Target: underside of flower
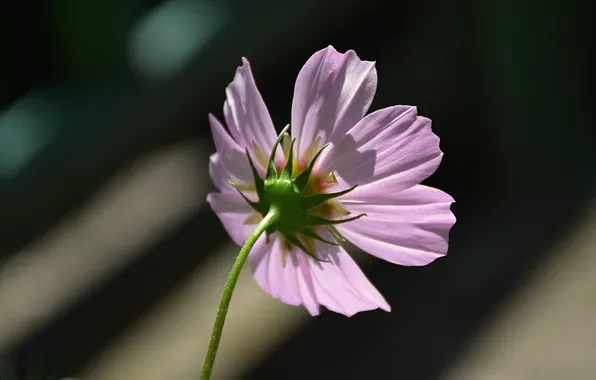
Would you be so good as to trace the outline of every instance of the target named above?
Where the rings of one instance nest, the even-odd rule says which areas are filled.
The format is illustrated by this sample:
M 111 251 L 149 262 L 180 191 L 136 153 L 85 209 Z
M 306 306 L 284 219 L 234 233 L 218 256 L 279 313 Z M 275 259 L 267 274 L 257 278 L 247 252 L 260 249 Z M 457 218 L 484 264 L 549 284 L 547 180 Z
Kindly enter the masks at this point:
M 341 204 L 333 199 L 353 191 L 357 186 L 338 192 L 327 192 L 338 182 L 332 172 L 316 172 L 314 168 L 317 160 L 327 145 L 319 147 L 320 139 L 316 140 L 305 152 L 302 160 L 294 158 L 294 145 L 297 139 L 290 139 L 287 125 L 278 136 L 266 165 L 267 169 L 265 179 L 261 177 L 247 148 L 246 153 L 253 175 L 254 184 L 230 182 L 256 213 L 246 219 L 245 224 L 255 224 L 270 212 L 276 215 L 275 221 L 267 231 L 267 238 L 276 231 L 284 238 L 284 264 L 290 250 L 295 246 L 313 258 L 320 260 L 314 248 L 314 240 L 334 245 L 341 245 L 346 240 L 333 225 L 350 222 L 365 216 L 364 214 L 342 219 L 331 219 L 351 214 Z M 276 163 L 276 150 L 280 144 L 284 152 L 284 164 Z M 242 191 L 254 192 L 259 200 L 250 200 Z M 255 143 L 257 157 L 263 152 Z M 262 156 L 256 158 L 262 161 Z
M 346 241 L 367 253 L 394 264 L 409 266 L 426 265 L 447 254 L 450 230 L 456 220 L 450 208 L 454 199 L 445 192 L 420 184 L 436 170 L 442 159 L 439 137 L 433 133 L 431 120 L 419 115 L 416 106 L 396 105 L 368 113 L 377 85 L 377 74 L 374 62 L 360 59 L 353 50 L 342 54 L 330 46 L 312 54 L 298 74 L 294 88 L 289 127 L 278 135 L 266 105 L 258 89 L 248 61 L 243 59 L 226 91 L 226 99 L 223 105 L 224 125 L 210 114 L 209 121 L 217 151 L 210 157 L 209 172 L 218 191 L 209 194 L 207 200 L 233 241 L 244 246 L 256 230 L 266 235 L 254 242 L 247 260 L 258 286 L 288 305 L 302 305 L 313 315 L 319 315 L 320 306 L 347 316 L 366 310 L 392 309 L 380 292 L 374 287 L 342 245 Z

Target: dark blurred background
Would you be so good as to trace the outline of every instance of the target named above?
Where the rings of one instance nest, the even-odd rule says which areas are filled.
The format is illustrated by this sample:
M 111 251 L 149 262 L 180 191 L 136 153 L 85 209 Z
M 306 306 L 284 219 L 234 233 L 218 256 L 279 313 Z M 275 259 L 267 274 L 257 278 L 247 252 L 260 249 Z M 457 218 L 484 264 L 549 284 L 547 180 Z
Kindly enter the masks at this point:
M 293 86 L 298 71 L 312 53 L 332 43 L 339 51 L 354 49 L 362 59 L 377 61 L 379 86 L 372 110 L 395 104 L 417 104 L 420 114 L 431 118 L 445 155 L 440 169 L 426 183 L 454 195 L 457 223 L 452 231 L 449 255 L 424 268 L 402 268 L 368 257 L 361 261 L 364 270 L 393 306 L 393 313 L 366 312 L 349 319 L 327 312 L 313 319 L 302 310 L 281 304 L 260 290 L 245 271 L 233 304 L 213 379 L 515 379 L 596 379 L 596 226 L 596 140 L 594 131 L 592 14 L 581 0 L 352 1 L 132 0 L 124 1 L 36 0 L 4 3 L 0 13 L 0 379 L 197 379 L 224 279 L 237 250 L 204 200 L 212 188 L 207 171 L 208 155 L 214 151 L 207 122 L 208 112 L 221 116 L 225 89 L 243 55 L 251 61 L 256 80 L 278 128 L 289 122 Z

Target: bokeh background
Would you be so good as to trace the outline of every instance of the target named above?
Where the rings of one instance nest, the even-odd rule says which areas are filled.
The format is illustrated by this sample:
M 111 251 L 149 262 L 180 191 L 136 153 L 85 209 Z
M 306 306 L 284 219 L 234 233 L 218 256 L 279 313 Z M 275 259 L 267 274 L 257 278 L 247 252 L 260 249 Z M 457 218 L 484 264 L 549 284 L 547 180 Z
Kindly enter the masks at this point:
M 245 270 L 234 298 L 213 379 L 376 379 L 449 380 L 596 379 L 596 151 L 591 24 L 594 20 L 587 1 L 524 0 L 402 1 L 305 0 L 301 1 L 195 0 L 37 0 L 2 4 L 0 14 L 0 380 L 95 379 L 197 379 L 223 284 L 237 251 L 204 201 L 212 187 L 207 172 L 208 155 L 214 151 L 206 114 L 221 116 L 225 89 L 243 55 L 251 61 L 256 80 L 278 129 L 288 122 L 295 76 L 311 54 L 332 43 L 341 52 L 352 48 L 364 59 L 377 61 L 379 87 L 372 109 L 398 104 L 415 104 L 421 114 L 431 118 L 445 155 L 441 168 L 426 183 L 453 194 L 458 222 L 452 231 L 449 255 L 424 268 L 398 267 L 376 259 L 358 256 L 365 271 L 394 307 L 391 315 L 377 310 L 348 318 L 327 312 L 313 319 L 304 310 L 279 303 L 260 290 Z

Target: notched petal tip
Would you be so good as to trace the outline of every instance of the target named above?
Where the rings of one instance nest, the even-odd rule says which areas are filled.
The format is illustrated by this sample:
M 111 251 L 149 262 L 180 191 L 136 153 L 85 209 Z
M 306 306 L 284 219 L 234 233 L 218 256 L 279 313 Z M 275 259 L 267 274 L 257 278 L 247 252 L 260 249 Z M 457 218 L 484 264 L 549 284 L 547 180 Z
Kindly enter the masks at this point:
M 341 56 L 355 57 L 356 58 L 362 62 L 366 62 L 374 64 L 377 61 L 364 60 L 360 58 L 355 50 L 351 49 L 347 50 L 345 53 L 341 53 L 332 45 L 328 45 L 328 46 L 322 49 L 317 52 L 325 51 L 329 53 Z
M 441 195 L 441 199 L 442 198 L 439 203 L 446 203 L 453 204 L 456 202 L 454 198 L 449 194 L 441 190 L 436 189 L 442 193 Z
M 371 68 L 374 68 L 376 65 L 376 61 L 367 60 L 361 59 L 358 55 L 354 50 L 350 49 L 351 50 L 346 51 L 345 56 L 347 56 L 349 58 L 354 58 L 363 63 L 372 65 L 371 66 Z

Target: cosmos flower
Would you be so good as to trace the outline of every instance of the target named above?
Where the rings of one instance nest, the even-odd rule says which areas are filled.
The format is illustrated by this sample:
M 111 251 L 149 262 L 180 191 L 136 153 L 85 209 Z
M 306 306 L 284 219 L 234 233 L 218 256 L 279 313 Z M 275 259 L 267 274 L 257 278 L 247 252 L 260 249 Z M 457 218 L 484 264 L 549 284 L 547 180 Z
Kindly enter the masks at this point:
M 287 217 L 287 223 L 271 229 L 258 240 L 248 258 L 254 277 L 260 286 L 274 297 L 290 305 L 302 305 L 313 315 L 318 315 L 321 305 L 332 311 L 350 316 L 358 312 L 380 308 L 390 312 L 390 306 L 342 246 L 347 241 L 368 253 L 395 264 L 410 266 L 425 265 L 446 254 L 448 247 L 448 233 L 456 220 L 449 206 L 455 201 L 445 192 L 419 184 L 436 170 L 442 158 L 438 137 L 431 131 L 431 120 L 417 115 L 417 108 L 409 106 L 393 106 L 365 115 L 376 91 L 377 75 L 374 62 L 360 60 L 353 50 L 341 55 L 330 45 L 311 56 L 297 77 L 291 111 L 290 134 L 284 133 L 278 138 L 268 111 L 254 81 L 249 62 L 245 58 L 227 89 L 223 112 L 227 129 L 211 114 L 209 119 L 217 152 L 210 157 L 210 174 L 219 192 L 208 194 L 208 202 L 235 243 L 242 245 L 272 204 L 276 187 L 266 185 L 284 179 L 289 180 L 304 210 L 295 210 L 296 218 Z

